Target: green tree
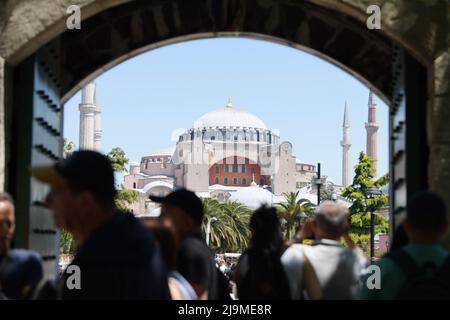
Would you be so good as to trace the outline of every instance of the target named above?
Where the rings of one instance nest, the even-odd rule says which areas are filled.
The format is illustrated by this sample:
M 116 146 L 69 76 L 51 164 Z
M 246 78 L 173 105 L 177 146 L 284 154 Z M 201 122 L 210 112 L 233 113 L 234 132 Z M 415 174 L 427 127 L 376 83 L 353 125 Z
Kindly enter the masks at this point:
M 116 147 L 111 150 L 107 155 L 111 162 L 114 170 L 120 173 L 127 172 L 126 165 L 128 164 L 129 160 L 126 156 L 125 152 L 122 148 Z
M 60 252 L 63 254 L 74 254 L 75 250 L 75 242 L 72 234 L 64 229 L 61 229 L 60 236 Z
M 204 210 L 204 219 L 201 227 L 203 235 L 206 235 L 207 224 L 210 219 L 215 218 L 218 220 L 211 222 L 210 237 L 210 246 L 219 252 L 241 252 L 249 246 L 250 236 L 250 232 L 248 224 L 252 211 L 238 202 L 232 202 L 228 201 L 224 202 L 220 202 L 214 199 L 208 198 L 202 199 Z
M 128 207 L 134 203 L 138 200 L 139 193 L 136 190 L 126 189 L 122 184 L 119 190 L 118 188 L 115 200 L 115 204 L 118 209 L 124 211 L 129 211 Z M 128 164 L 129 160 L 126 155 L 123 149 L 116 147 L 111 150 L 107 155 L 110 160 L 114 170 L 120 173 L 127 172 L 126 165 Z
M 63 155 L 64 158 L 70 155 L 75 149 L 75 144 L 71 141 L 66 138 L 64 138 L 64 142 Z
M 349 209 L 350 213 L 350 235 L 355 244 L 361 245 L 370 243 L 370 209 L 376 211 L 386 206 L 389 200 L 387 194 L 382 194 L 378 196 L 370 197 L 368 193 L 368 189 L 373 186 L 379 189 L 388 184 L 389 176 L 387 173 L 378 179 L 374 179 L 374 160 L 366 155 L 364 152 L 360 152 L 359 158 L 359 162 L 355 167 L 355 175 L 352 184 L 342 191 L 341 195 L 353 203 Z M 379 213 L 375 212 L 375 233 L 387 233 L 389 229 L 388 221 Z
M 285 237 L 286 240 L 290 240 L 294 233 L 296 224 L 300 222 L 302 212 L 307 216 L 311 216 L 314 210 L 315 206 L 310 200 L 302 198 L 298 200 L 299 191 L 295 192 L 291 192 L 283 194 L 286 200 L 286 203 L 280 203 L 276 205 L 278 212 L 280 218 L 282 222 L 282 227 L 284 231 Z
M 75 251 L 75 242 L 72 234 L 69 232 L 63 229 L 61 229 L 60 236 L 60 252 L 63 254 L 73 254 Z M 64 138 L 63 155 L 64 158 L 68 157 L 75 149 L 75 144 L 71 141 L 66 138 Z
M 115 204 L 118 209 L 122 211 L 129 211 L 129 205 L 131 205 L 137 202 L 139 194 L 138 191 L 127 189 L 121 184 L 121 189 L 117 190 L 117 193 L 115 199 Z

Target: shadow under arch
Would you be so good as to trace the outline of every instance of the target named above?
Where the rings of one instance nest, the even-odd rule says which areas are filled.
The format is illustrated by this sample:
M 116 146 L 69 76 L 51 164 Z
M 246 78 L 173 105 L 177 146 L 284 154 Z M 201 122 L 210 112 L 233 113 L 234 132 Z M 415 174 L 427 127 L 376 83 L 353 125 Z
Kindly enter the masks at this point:
M 93 16 L 82 22 L 81 30 L 68 30 L 56 38 L 60 41 L 61 73 L 65 75 L 61 82 L 61 97 L 64 102 L 90 80 L 123 61 L 146 51 L 183 41 L 216 37 L 244 37 L 270 41 L 306 51 L 331 63 L 351 74 L 370 88 L 387 103 L 391 97 L 391 89 L 392 41 L 379 30 L 368 30 L 365 24 L 349 16 L 321 7 L 310 2 L 269 2 L 265 6 L 263 1 L 214 1 L 200 0 L 190 1 L 170 0 L 157 3 L 149 1 L 135 1 L 116 6 Z

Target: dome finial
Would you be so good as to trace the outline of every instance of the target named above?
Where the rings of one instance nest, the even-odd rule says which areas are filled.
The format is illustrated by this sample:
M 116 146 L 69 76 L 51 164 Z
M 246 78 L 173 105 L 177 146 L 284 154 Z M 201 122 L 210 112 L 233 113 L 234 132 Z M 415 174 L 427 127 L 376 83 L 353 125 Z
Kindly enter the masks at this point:
M 226 106 L 228 108 L 233 108 L 233 106 L 232 101 L 230 96 L 228 99 L 228 102 Z

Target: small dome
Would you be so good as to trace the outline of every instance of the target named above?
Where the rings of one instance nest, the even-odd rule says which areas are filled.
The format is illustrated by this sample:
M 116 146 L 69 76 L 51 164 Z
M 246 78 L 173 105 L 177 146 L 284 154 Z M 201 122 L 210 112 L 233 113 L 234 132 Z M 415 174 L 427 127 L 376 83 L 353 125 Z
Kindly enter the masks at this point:
M 255 115 L 251 113 L 234 108 L 230 100 L 225 108 L 218 109 L 207 113 L 194 122 L 194 128 L 199 128 L 220 127 L 218 128 L 227 127 L 245 127 L 250 128 L 263 129 L 267 130 L 267 126 L 265 124 L 260 118 Z
M 249 209 L 254 210 L 258 208 L 263 205 L 272 206 L 272 199 L 274 204 L 279 202 L 278 197 L 274 195 L 269 191 L 265 189 L 258 187 L 247 187 L 238 190 L 238 191 L 231 193 L 229 200 L 232 201 L 236 201 L 248 207 Z
M 158 150 L 157 150 L 150 154 L 150 156 L 172 156 L 175 150 L 175 147 L 169 147 L 169 148 Z

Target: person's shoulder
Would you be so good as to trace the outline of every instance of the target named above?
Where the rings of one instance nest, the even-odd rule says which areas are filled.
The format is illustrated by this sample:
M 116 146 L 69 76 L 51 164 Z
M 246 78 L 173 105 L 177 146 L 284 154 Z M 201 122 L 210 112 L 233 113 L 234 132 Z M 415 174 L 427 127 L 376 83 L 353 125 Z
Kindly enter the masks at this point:
M 13 257 L 24 258 L 38 259 L 40 260 L 41 258 L 38 252 L 28 249 L 13 249 L 9 251 L 8 254 L 9 255 Z
M 188 248 L 205 249 L 209 251 L 210 251 L 209 247 L 207 246 L 205 241 L 202 238 L 194 236 L 193 236 L 185 238 L 180 244 L 180 247 L 183 248 Z
M 180 253 L 186 255 L 186 254 L 193 255 L 201 255 L 205 256 L 210 257 L 213 259 L 213 253 L 212 251 L 201 238 L 197 237 L 189 237 L 185 239 L 180 243 L 180 250 L 179 248 Z
M 35 251 L 26 249 L 14 249 L 9 251 L 8 256 L 9 261 L 15 262 L 17 263 L 21 263 L 41 265 L 42 261 L 42 259 L 39 253 Z
M 294 244 L 292 245 L 286 249 L 281 257 L 281 261 L 285 264 L 286 263 L 292 263 L 296 262 L 299 263 L 303 263 L 304 259 L 304 250 L 306 246 L 302 244 Z

